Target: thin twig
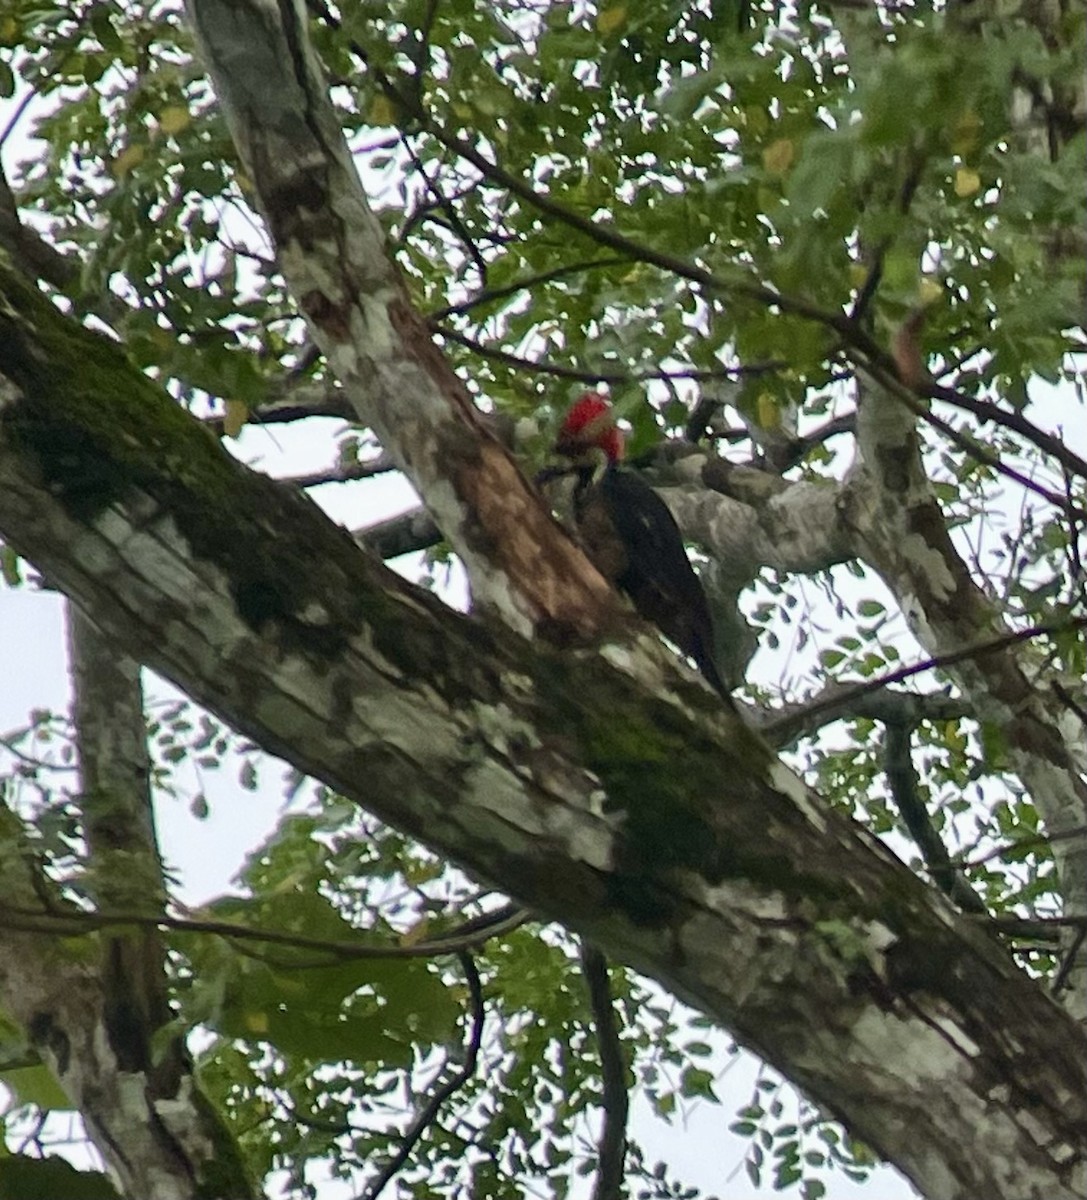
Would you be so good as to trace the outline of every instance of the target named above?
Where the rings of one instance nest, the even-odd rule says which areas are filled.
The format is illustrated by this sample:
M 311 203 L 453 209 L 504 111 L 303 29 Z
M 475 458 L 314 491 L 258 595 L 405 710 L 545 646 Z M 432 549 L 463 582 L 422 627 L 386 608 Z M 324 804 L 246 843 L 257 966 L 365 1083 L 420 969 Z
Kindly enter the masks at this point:
M 465 1059 L 462 1068 L 437 1089 L 419 1113 L 397 1151 L 381 1169 L 373 1182 L 361 1195 L 360 1200 L 376 1200 L 385 1187 L 403 1167 L 415 1146 L 437 1116 L 443 1104 L 462 1087 L 466 1084 L 475 1072 L 482 1040 L 485 1012 L 481 980 L 475 963 L 468 951 L 461 951 L 458 955 L 468 983 L 472 1017 L 472 1025 L 465 1052 Z
M 976 859 L 961 860 L 961 865 L 966 869 L 973 869 L 995 859 L 999 859 L 1014 851 L 1048 846 L 1059 841 L 1069 840 L 1087 835 L 1087 824 L 1075 826 L 1068 829 L 1047 833 L 1040 833 L 1004 843 Z
M 0 148 L 2 148 L 13 132 L 29 106 L 38 95 L 34 90 L 30 89 L 17 105 L 11 116 L 0 135 Z
M 905 406 L 919 419 L 942 432 L 947 439 L 978 461 L 1044 499 L 1059 510 L 1080 519 L 1087 519 L 1087 511 L 1074 504 L 1065 496 L 1041 485 L 1017 469 L 1008 465 L 995 453 L 969 435 L 962 432 L 927 407 L 917 392 L 902 383 L 893 369 L 889 371 L 878 365 L 870 363 L 865 367 L 871 376 L 894 399 Z
M 971 413 L 982 421 L 992 423 L 1017 433 L 1039 449 L 1055 458 L 1069 473 L 1087 479 L 1087 461 L 1070 449 L 1060 438 L 1037 427 L 1020 413 L 1007 411 L 990 402 L 978 400 L 959 390 L 933 383 L 919 388 L 920 394 L 929 398 L 939 400 L 961 410 Z
M 1008 633 L 944 655 L 935 656 L 920 663 L 904 667 L 864 683 L 849 687 L 834 697 L 815 702 L 800 713 L 791 713 L 768 723 L 761 729 L 762 735 L 772 742 L 780 727 L 784 727 L 802 717 L 807 723 L 815 714 L 849 704 L 861 697 L 930 670 L 941 669 L 1039 637 L 1087 627 L 1087 616 L 1056 623 L 1034 625 L 1025 629 Z
M 181 918 L 165 914 L 149 914 L 67 909 L 59 911 L 54 907 L 31 909 L 0 901 L 0 921 L 9 928 L 60 936 L 71 936 L 116 926 L 157 927 L 185 933 L 205 933 L 243 942 L 253 942 L 323 952 L 331 962 L 374 959 L 418 958 L 459 953 L 478 946 L 493 937 L 510 932 L 530 919 L 525 911 L 508 907 L 501 909 L 493 924 L 470 927 L 466 934 L 454 929 L 449 935 L 411 945 L 365 946 L 353 941 L 330 940 L 247 926 L 234 922 L 197 918 Z M 327 963 L 281 962 L 284 967 L 303 968 Z
M 464 314 L 479 306 L 496 301 L 540 285 L 555 281 L 570 275 L 609 267 L 626 265 L 629 260 L 625 258 L 599 258 L 565 265 L 518 280 L 504 286 L 484 290 L 459 303 L 448 305 L 427 315 L 426 319 L 432 326 L 452 315 Z
M 851 319 L 858 322 L 862 319 L 877 290 L 882 279 L 884 258 L 892 239 L 889 235 L 881 239 L 873 253 L 872 264 L 852 306 L 850 312 Z M 921 179 L 926 159 L 913 148 L 914 160 L 906 174 L 899 192 L 897 209 L 900 215 L 905 217 L 908 213 Z
M 861 327 L 844 313 L 823 309 L 807 301 L 746 280 L 725 280 L 707 269 L 630 238 L 588 216 L 573 211 L 487 157 L 470 142 L 446 130 L 372 61 L 364 47 L 352 38 L 348 45 L 385 94 L 407 113 L 422 131 L 475 167 L 484 177 L 544 214 L 577 231 L 595 243 L 722 295 L 738 296 L 823 325 L 872 362 L 890 369 L 893 361 Z M 341 22 L 332 14 L 324 0 L 307 0 L 309 9 L 332 28 L 341 29 Z
M 527 372 L 542 374 L 588 383 L 623 384 L 653 380 L 679 380 L 712 381 L 743 376 L 754 376 L 780 370 L 784 364 L 778 361 L 734 367 L 723 366 L 709 370 L 694 369 L 637 371 L 594 371 L 526 358 L 485 344 L 445 325 L 431 324 L 432 331 L 443 338 L 463 346 L 484 357 Z

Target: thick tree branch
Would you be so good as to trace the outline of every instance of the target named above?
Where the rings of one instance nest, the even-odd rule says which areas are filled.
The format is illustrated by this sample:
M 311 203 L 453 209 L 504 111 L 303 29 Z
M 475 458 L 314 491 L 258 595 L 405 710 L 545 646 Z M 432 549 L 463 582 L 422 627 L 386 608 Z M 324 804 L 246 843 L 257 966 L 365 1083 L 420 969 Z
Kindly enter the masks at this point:
M 1052 719 L 1051 704 L 1035 682 L 1028 631 L 1011 632 L 956 550 L 923 466 L 915 414 L 895 396 L 875 387 L 865 395 L 858 421 L 859 462 L 840 507 L 851 526 L 863 558 L 879 572 L 900 603 L 920 643 L 950 672 L 971 703 L 975 715 L 1000 729 L 1010 760 L 1053 833 L 1087 822 L 1087 790 L 1075 761 Z M 1087 892 L 1087 848 L 1073 841 L 1060 841 L 1055 850 L 1064 893 L 1072 916 L 1081 913 Z M 1073 988 L 1069 999 L 1087 1011 L 1087 988 Z M 993 648 L 978 653 L 987 642 Z M 1081 966 L 1087 979 L 1087 960 Z
M 613 592 L 548 513 L 506 452 L 486 431 L 465 389 L 435 345 L 388 254 L 384 232 L 366 200 L 306 31 L 301 5 L 268 6 L 255 1 L 191 0 L 189 10 L 201 51 L 277 250 L 278 262 L 332 370 L 363 421 L 408 476 L 468 570 L 476 602 L 501 612 L 508 623 L 522 631 L 543 630 L 559 638 L 590 636 L 612 623 L 618 610 Z
M 382 452 L 365 460 L 341 465 L 324 470 L 291 476 L 280 477 L 279 482 L 303 489 L 329 484 L 361 480 L 392 472 L 397 469 L 391 457 Z
M 74 690 L 74 717 L 82 788 L 79 800 L 89 861 L 85 885 L 99 907 L 147 912 L 153 919 L 162 915 L 167 894 L 154 830 L 140 666 L 106 641 L 80 610 L 68 605 L 69 649 Z M 165 968 L 165 947 L 153 923 L 144 928 L 104 933 L 101 939 L 103 991 L 106 1029 L 121 1071 L 148 1072 L 156 1057 L 151 1050 L 154 1034 L 171 1020 Z M 155 1069 L 164 1071 L 166 1085 L 175 1093 L 179 1075 L 185 1070 L 180 1045 L 163 1049 Z
M 126 1037 L 118 1053 L 116 996 L 105 996 L 100 958 L 57 938 L 46 938 L 0 921 L 0 998 L 6 1017 L 25 1032 L 27 1059 L 46 1063 L 82 1117 L 87 1130 L 126 1197 L 153 1197 L 157 1200 L 202 1200 L 210 1194 L 228 1200 L 251 1200 L 259 1194 L 247 1176 L 233 1139 L 202 1095 L 189 1069 L 182 1064 L 173 1047 L 158 1048 L 157 1060 L 145 1069 L 139 1066 L 139 1035 Z M 12 814 L 0 808 L 5 902 L 15 908 L 59 915 L 66 911 L 18 848 L 19 832 Z M 144 999 L 158 995 L 154 965 L 144 972 Z M 106 985 L 118 982 L 107 957 Z
M 441 542 L 442 534 L 427 511 L 421 506 L 401 515 L 373 524 L 355 532 L 355 537 L 361 545 L 384 560 L 427 549 Z
M 592 651 L 562 651 L 518 637 L 498 622 L 454 614 L 368 557 L 307 500 L 233 462 L 210 434 L 126 364 L 116 346 L 60 317 L 32 288 L 0 276 L 0 535 L 73 596 L 106 634 L 265 747 L 534 909 L 569 926 L 723 1023 L 929 1191 L 952 1200 L 1072 1200 L 1087 1183 L 1087 1050 L 1082 1032 L 1002 951 L 861 829 L 811 796 L 729 708 L 720 704 L 651 638 Z

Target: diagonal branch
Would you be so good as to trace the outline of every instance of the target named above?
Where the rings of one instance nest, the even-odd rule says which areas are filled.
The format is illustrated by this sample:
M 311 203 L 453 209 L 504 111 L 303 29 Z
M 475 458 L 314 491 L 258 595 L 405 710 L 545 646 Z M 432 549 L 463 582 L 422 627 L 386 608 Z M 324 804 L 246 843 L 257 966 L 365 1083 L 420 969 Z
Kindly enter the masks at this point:
M 615 595 L 549 513 L 506 451 L 486 430 L 465 387 L 436 346 L 389 255 L 384 231 L 364 194 L 298 6 L 267 6 L 256 1 L 190 0 L 189 11 L 201 51 L 276 248 L 278 262 L 318 344 L 362 422 L 373 428 L 383 448 L 407 475 L 467 568 L 476 603 L 497 610 L 514 629 L 543 632 L 560 640 L 585 639 L 615 625 L 622 613 Z
M 463 1066 L 434 1091 L 404 1136 L 396 1153 L 382 1166 L 375 1179 L 362 1195 L 361 1200 L 376 1200 L 387 1185 L 407 1162 L 414 1148 L 426 1131 L 435 1121 L 444 1103 L 469 1081 L 475 1072 L 482 1040 L 485 1012 L 481 980 L 474 959 L 467 951 L 460 951 L 458 956 L 467 981 L 470 999 L 471 1027 L 464 1055 Z
M 962 876 L 937 831 L 920 793 L 920 781 L 912 759 L 911 748 L 913 725 L 905 720 L 885 721 L 884 769 L 891 795 L 908 830 L 918 848 L 935 883 L 963 911 L 981 915 L 987 912 L 986 906 Z

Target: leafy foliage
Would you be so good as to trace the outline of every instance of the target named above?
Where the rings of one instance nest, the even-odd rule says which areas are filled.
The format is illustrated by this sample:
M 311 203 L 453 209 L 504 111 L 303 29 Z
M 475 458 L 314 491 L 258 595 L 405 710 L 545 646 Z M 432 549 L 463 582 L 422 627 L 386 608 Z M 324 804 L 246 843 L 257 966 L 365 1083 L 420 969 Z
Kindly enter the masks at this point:
M 924 351 L 941 383 L 961 396 L 1032 416 L 1046 383 L 1081 386 L 1083 265 L 1068 240 L 1084 226 L 1083 132 L 1072 116 L 1082 72 L 1083 13 L 1069 9 L 1058 29 L 1042 28 L 1015 2 L 958 17 L 946 6 L 785 4 L 728 0 L 577 3 L 359 0 L 330 20 L 317 4 L 312 29 L 351 146 L 416 302 L 483 406 L 546 426 L 574 388 L 606 379 L 642 453 L 678 431 L 699 400 L 718 399 L 717 432 L 756 453 L 789 425 L 806 432 L 847 410 L 858 358 L 872 362 L 917 305 L 925 303 Z M 421 1102 L 462 1063 L 474 1013 L 456 958 L 408 954 L 500 903 L 409 841 L 295 779 L 284 820 L 239 874 L 238 889 L 197 915 L 330 943 L 324 951 L 175 930 L 171 945 L 180 1023 L 202 1030 L 201 1079 L 232 1125 L 257 1176 L 282 1170 L 298 1195 L 316 1195 L 321 1171 L 358 1185 L 394 1155 Z M 200 415 L 227 413 L 227 433 L 294 384 L 323 379 L 249 200 L 249 190 L 177 5 L 123 0 L 9 0 L 0 13 L 0 93 L 33 96 L 25 121 L 37 140 L 15 176 L 20 202 L 72 269 L 53 286 L 77 312 L 111 325 L 133 360 Z M 401 1196 L 569 1194 L 572 1172 L 591 1172 L 602 1096 L 596 1026 L 568 935 L 526 925 L 474 949 L 487 1003 L 480 1067 L 423 1133 L 397 1183 Z M 997 529 L 993 501 L 1011 515 L 1007 480 L 962 442 L 929 432 L 927 459 L 954 536 L 1014 625 L 1059 627 L 1037 643 L 1053 675 L 1083 676 L 1083 637 L 1059 630 L 1086 611 L 1080 528 L 1028 489 L 1012 492 L 1022 509 Z M 921 798 L 969 884 L 994 914 L 1045 915 L 1057 909 L 1052 857 L 997 731 L 964 715 L 917 722 L 913 741 Z M 895 669 L 912 646 L 893 601 L 858 563 L 809 579 L 766 573 L 744 601 L 780 678 L 753 671 L 748 697 L 769 706 L 837 680 L 866 681 Z M 614 970 L 611 979 L 630 1082 L 664 1121 L 695 1100 L 717 1101 L 716 1042 L 629 972 Z M 53 716 L 40 714 L 3 740 L 5 805 L 23 819 L 44 870 L 79 900 L 84 860 L 78 793 L 58 773 L 72 757 L 40 758 L 42 744 L 69 745 Z M 818 1200 L 827 1167 L 863 1179 L 872 1156 L 766 1076 L 732 1127 L 750 1142 L 749 1175 Z M 862 716 L 802 742 L 795 757 L 826 796 L 898 846 L 911 847 L 909 827 L 886 782 L 876 720 Z M 158 795 L 185 792 L 179 767 L 238 765 L 245 788 L 257 786 L 258 752 L 181 701 L 151 713 Z M 1084 501 L 1084 486 L 1020 431 L 981 423 L 948 406 L 944 418 L 1000 461 Z M 10 1127 L 62 1102 L 14 1056 L 0 1070 L 14 1096 Z M 790 479 L 839 479 L 843 457 L 817 438 L 788 470 Z M 693 1195 L 633 1145 L 628 1163 L 645 1196 Z M 1045 146 L 1015 115 L 1024 80 L 1052 99 Z M 23 1195 L 25 1162 L 0 1159 L 0 1189 Z M 1053 972 L 1057 957 L 1046 946 L 1029 951 L 1032 970 Z M 3 548 L 0 569 L 9 587 L 21 582 L 19 562 Z M 342 956 L 342 947 L 389 950 L 385 958 Z M 843 334 L 842 313 L 856 317 L 859 341 Z M 189 796 L 196 816 L 207 812 L 203 791 Z M 910 683 L 947 687 L 938 671 Z

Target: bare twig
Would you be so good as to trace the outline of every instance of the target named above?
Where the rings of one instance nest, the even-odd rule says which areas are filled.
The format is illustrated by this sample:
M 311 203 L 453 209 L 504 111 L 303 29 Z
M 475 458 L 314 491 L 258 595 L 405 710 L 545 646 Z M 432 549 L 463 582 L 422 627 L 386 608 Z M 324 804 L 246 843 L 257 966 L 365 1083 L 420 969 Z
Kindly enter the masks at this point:
M 2 131 L 0 131 L 0 148 L 2 148 L 14 131 L 29 106 L 39 95 L 35 89 L 29 89 L 16 106 Z
M 1044 499 L 1058 509 L 1078 519 L 1087 519 L 1087 511 L 1070 501 L 1068 497 L 1039 484 L 1019 470 L 1006 464 L 999 456 L 971 436 L 960 431 L 949 422 L 929 409 L 918 394 L 927 395 L 929 390 L 922 383 L 917 391 L 904 385 L 895 369 L 888 371 L 883 365 L 871 362 L 865 367 L 873 379 L 893 398 L 907 407 L 919 419 L 940 431 L 950 441 L 978 461 Z
M 1078 825 L 1067 829 L 1054 832 L 1040 833 L 1004 843 L 992 850 L 977 858 L 962 860 L 962 866 L 969 869 L 975 868 L 995 859 L 999 859 L 1012 852 L 1020 850 L 1046 846 L 1059 841 L 1069 840 L 1087 835 L 1087 825 Z
M 443 213 L 451 231 L 459 239 L 476 268 L 481 282 L 485 284 L 488 272 L 487 263 L 475 239 L 462 220 L 452 200 L 446 197 L 442 191 L 437 180 L 431 178 L 416 150 L 405 136 L 403 143 L 415 169 L 432 198 L 433 203 L 431 207 Z M 402 238 L 418 218 L 414 214 L 407 219 L 401 234 Z
M 1058 461 L 1067 472 L 1087 480 L 1087 461 L 1077 454 L 1058 437 L 1037 427 L 1020 413 L 1002 409 L 998 405 L 977 399 L 959 390 L 934 383 L 921 386 L 918 390 L 922 396 L 941 401 L 977 417 L 984 422 L 989 422 L 1015 432 Z
M 999 651 L 1035 638 L 1087 627 L 1087 616 L 1060 622 L 1034 625 L 1025 629 L 1011 632 L 944 655 L 935 656 L 920 663 L 904 667 L 872 680 L 848 688 L 836 696 L 819 700 L 806 707 L 802 715 L 806 723 L 819 713 L 853 703 L 860 698 L 930 670 L 945 668 L 987 654 Z M 773 744 L 780 735 L 780 730 L 789 728 L 801 714 L 791 713 L 767 723 L 760 732 Z
M 452 315 L 464 314 L 477 307 L 500 300 L 537 286 L 558 280 L 567 276 L 593 270 L 625 265 L 629 260 L 622 258 L 597 258 L 565 265 L 518 280 L 504 286 L 484 290 L 458 303 L 446 306 L 427 315 L 427 319 L 432 327 Z
M 398 1150 L 380 1170 L 376 1178 L 361 1195 L 361 1200 L 375 1200 L 405 1164 L 416 1144 L 436 1118 L 443 1104 L 462 1087 L 466 1084 L 475 1072 L 482 1040 L 485 1012 L 481 980 L 475 963 L 469 952 L 461 950 L 458 954 L 469 988 L 472 1024 L 464 1055 L 464 1064 L 455 1074 L 437 1089 L 419 1113 L 404 1137 Z
M 595 371 L 525 358 L 504 350 L 488 346 L 469 336 L 447 326 L 431 325 L 434 332 L 445 339 L 464 346 L 483 357 L 501 362 L 516 369 L 537 374 L 544 374 L 591 384 L 597 383 L 622 384 L 652 380 L 680 380 L 715 381 L 723 379 L 764 374 L 781 369 L 783 364 L 778 361 L 734 367 L 723 366 L 709 370 L 694 369 L 637 371 Z
M 282 961 L 279 966 L 303 968 L 340 961 L 430 957 L 457 953 L 477 947 L 492 937 L 510 932 L 528 920 L 528 913 L 510 906 L 503 908 L 494 922 L 471 928 L 465 933 L 455 930 L 439 938 L 410 945 L 363 946 L 355 941 L 336 941 L 247 926 L 235 922 L 157 914 L 104 911 L 83 911 L 72 908 L 60 909 L 50 905 L 32 909 L 0 901 L 0 922 L 9 928 L 64 937 L 74 936 L 116 926 L 155 927 L 185 933 L 205 933 L 245 943 L 252 942 L 320 952 L 327 957 L 321 962 Z

